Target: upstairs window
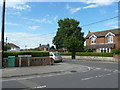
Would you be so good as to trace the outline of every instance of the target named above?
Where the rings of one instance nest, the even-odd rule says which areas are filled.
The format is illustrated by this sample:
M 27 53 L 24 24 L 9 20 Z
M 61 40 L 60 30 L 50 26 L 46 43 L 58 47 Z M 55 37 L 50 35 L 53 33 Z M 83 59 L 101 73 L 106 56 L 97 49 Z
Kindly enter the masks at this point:
M 96 43 L 96 38 L 94 37 L 91 38 L 91 42 L 92 44 Z
M 113 36 L 108 36 L 108 43 L 113 43 Z
M 108 43 L 113 43 L 113 36 L 116 36 L 112 33 L 110 32 L 104 37 L 107 37 L 108 41 Z
M 93 34 L 88 38 L 91 39 L 91 44 L 95 44 L 96 43 L 96 39 L 97 37 Z

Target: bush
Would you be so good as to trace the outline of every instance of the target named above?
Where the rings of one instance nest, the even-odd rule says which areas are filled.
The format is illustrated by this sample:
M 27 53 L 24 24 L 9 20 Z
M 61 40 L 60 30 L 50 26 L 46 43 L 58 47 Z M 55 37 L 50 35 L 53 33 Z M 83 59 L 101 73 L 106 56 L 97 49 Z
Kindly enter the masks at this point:
M 120 49 L 113 49 L 112 52 L 114 54 L 120 54 Z
M 70 56 L 71 54 L 71 52 L 61 52 L 60 55 L 65 56 Z
M 113 57 L 113 54 L 111 53 L 102 53 L 90 52 L 76 52 L 76 56 L 95 56 L 108 57 Z M 59 53 L 63 56 L 71 56 L 71 53 L 69 52 L 65 52 L 63 53 Z
M 3 57 L 4 55 L 4 57 L 13 56 L 18 57 L 18 55 L 32 55 L 32 57 L 44 57 L 49 56 L 49 52 L 47 51 L 4 51 Z

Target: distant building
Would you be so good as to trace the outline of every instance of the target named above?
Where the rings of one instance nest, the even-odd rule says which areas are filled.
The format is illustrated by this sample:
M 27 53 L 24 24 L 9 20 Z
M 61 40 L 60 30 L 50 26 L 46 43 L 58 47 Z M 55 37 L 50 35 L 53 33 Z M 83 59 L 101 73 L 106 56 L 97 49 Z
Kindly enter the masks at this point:
M 49 44 L 45 45 L 42 45 L 40 43 L 38 48 L 36 48 L 36 50 L 45 51 L 50 51 L 50 47 Z
M 20 47 L 12 43 L 8 43 L 7 46 L 11 47 L 12 48 L 8 51 L 20 51 Z
M 111 52 L 112 49 L 120 49 L 120 28 L 116 29 L 108 30 L 96 32 L 91 32 L 89 31 L 88 35 L 86 37 L 86 45 L 90 47 L 94 52 Z
M 4 42 L 5 43 L 3 44 L 8 46 L 12 48 L 7 51 L 20 51 L 20 47 L 12 43 L 8 43 Z M 0 48 L 2 44 L 2 43 L 0 40 Z

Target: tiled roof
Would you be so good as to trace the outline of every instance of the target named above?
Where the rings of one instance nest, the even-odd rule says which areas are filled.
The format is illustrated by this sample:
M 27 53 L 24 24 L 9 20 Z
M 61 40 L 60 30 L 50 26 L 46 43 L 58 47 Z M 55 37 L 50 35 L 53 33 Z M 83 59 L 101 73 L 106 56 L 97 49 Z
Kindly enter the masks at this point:
M 8 43 L 7 45 L 14 48 L 20 48 L 20 47 L 12 43 Z
M 41 45 L 40 48 L 49 48 L 49 46 L 47 45 Z
M 91 33 L 86 36 L 86 40 L 88 38 L 93 34 L 97 36 L 97 37 L 101 37 L 106 35 L 106 34 L 110 32 L 116 35 L 120 35 L 120 28 L 117 29 L 107 30 L 104 31 L 94 32 Z

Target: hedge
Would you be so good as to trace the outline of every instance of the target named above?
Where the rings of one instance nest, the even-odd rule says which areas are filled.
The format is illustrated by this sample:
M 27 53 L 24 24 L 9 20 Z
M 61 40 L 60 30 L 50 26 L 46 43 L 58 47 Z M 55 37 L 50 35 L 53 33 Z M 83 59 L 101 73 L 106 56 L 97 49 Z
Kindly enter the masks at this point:
M 95 56 L 108 57 L 113 57 L 113 54 L 111 53 L 102 53 L 90 52 L 76 52 L 76 56 Z M 65 53 L 59 53 L 63 56 L 71 56 L 71 52 L 63 52 Z
M 112 52 L 114 54 L 120 54 L 120 49 L 113 49 Z
M 49 52 L 47 51 L 4 51 L 3 57 L 13 56 L 18 57 L 18 55 L 32 55 L 32 57 L 44 57 L 49 56 Z

